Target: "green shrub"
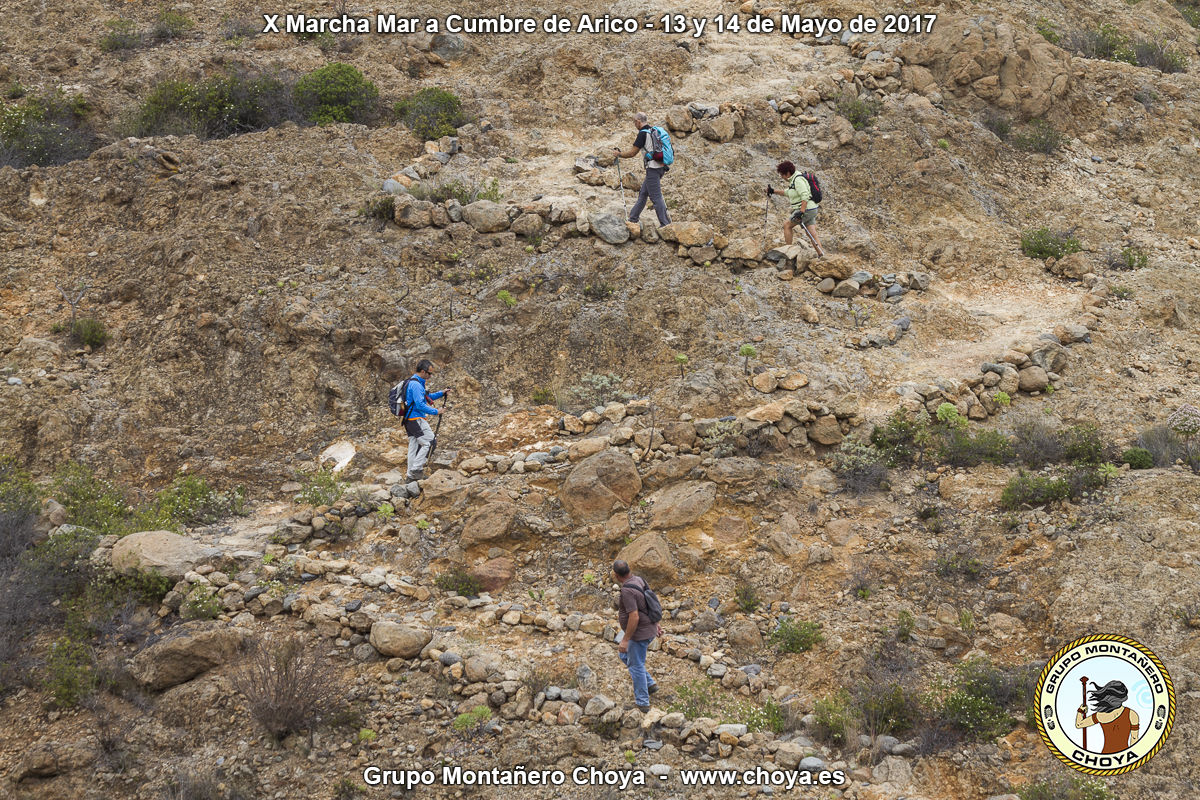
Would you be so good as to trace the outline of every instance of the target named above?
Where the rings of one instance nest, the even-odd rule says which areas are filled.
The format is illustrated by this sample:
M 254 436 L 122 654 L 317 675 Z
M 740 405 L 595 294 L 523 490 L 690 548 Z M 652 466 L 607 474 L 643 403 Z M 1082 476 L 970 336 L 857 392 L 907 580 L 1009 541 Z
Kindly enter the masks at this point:
M 819 737 L 834 744 L 841 745 L 849 741 L 857 730 L 857 723 L 849 691 L 842 689 L 817 701 L 814 705 L 813 713 L 816 719 L 816 732 Z
M 74 337 L 83 345 L 96 349 L 104 345 L 108 340 L 109 336 L 103 323 L 93 317 L 83 317 L 75 321 L 71 331 Z
M 434 584 L 443 591 L 452 591 L 459 595 L 467 597 L 475 597 L 482 593 L 482 586 L 479 580 L 461 567 L 456 567 L 437 576 Z
M 1145 268 L 1148 262 L 1148 256 L 1145 250 L 1138 246 L 1128 246 L 1123 248 L 1118 252 L 1113 249 L 1108 250 L 1105 255 L 1105 260 L 1108 267 L 1117 270 L 1131 270 Z
M 202 476 L 195 475 L 180 475 L 156 496 L 155 503 L 161 515 L 177 523 L 187 525 L 206 525 L 228 516 L 242 514 L 245 495 L 242 490 L 236 489 L 223 493 L 215 491 Z
M 1091 31 L 1073 31 L 1066 38 L 1066 48 L 1083 57 L 1116 61 L 1132 64 L 1137 64 L 1137 57 L 1131 38 L 1115 25 L 1108 22 Z
M 995 666 L 985 658 L 974 658 L 960 664 L 949 683 L 935 688 L 931 698 L 935 716 L 940 722 L 948 724 L 959 734 L 981 741 L 994 739 L 1008 733 L 1015 726 L 1015 721 L 1007 709 L 1015 704 L 1025 708 L 1033 701 L 1038 670 L 1033 666 L 1009 670 Z
M 820 631 L 821 624 L 804 620 L 796 623 L 789 617 L 783 617 L 780 621 L 777 628 L 771 633 L 770 639 L 780 652 L 787 653 L 797 653 L 809 651 L 824 638 Z
M 887 469 L 878 450 L 855 440 L 844 440 L 833 456 L 833 468 L 841 480 L 843 486 L 856 495 L 878 490 L 887 478 Z
M 132 19 L 118 18 L 105 23 L 108 32 L 100 38 L 99 46 L 102 52 L 111 52 L 134 49 L 142 45 L 142 37 L 136 28 L 136 24 Z
M 425 181 L 413 183 L 407 190 L 410 195 L 419 200 L 426 200 L 440 204 L 452 199 L 456 200 L 462 205 L 467 205 L 478 200 L 490 200 L 494 202 L 500 202 L 503 196 L 500 191 L 497 179 L 493 178 L 469 184 L 457 179 L 430 183 Z
M 46 661 L 45 688 L 52 695 L 55 706 L 62 708 L 75 707 L 96 689 L 97 679 L 94 656 L 91 646 L 65 633 L 51 645 Z
M 180 617 L 185 620 L 209 620 L 216 619 L 222 611 L 222 605 L 218 596 L 210 589 L 202 585 L 196 585 L 188 594 L 181 605 L 179 611 Z
M 1119 300 L 1129 300 L 1134 297 L 1134 293 L 1132 289 L 1124 286 L 1113 286 L 1110 290 L 1112 295 Z
M 1132 447 L 1124 451 L 1122 455 L 1122 462 L 1130 465 L 1131 469 L 1141 470 L 1151 468 L 1155 466 L 1154 458 L 1148 449 L 1140 447 Z
M 1016 420 L 1013 427 L 1014 449 L 1017 458 L 1026 465 L 1035 469 L 1039 469 L 1047 464 L 1061 462 L 1064 457 L 1063 442 L 1058 432 L 1043 416 L 1028 414 Z
M 982 431 L 973 436 L 968 432 L 955 430 L 943 438 L 939 451 L 939 460 L 948 465 L 962 467 L 972 467 L 983 463 L 1000 464 L 1007 463 L 1015 458 L 1015 451 L 1007 436 L 997 431 Z
M 700 717 L 715 716 L 718 712 L 718 700 L 715 688 L 710 680 L 703 678 L 697 678 L 690 683 L 677 686 L 675 690 L 676 701 L 669 706 L 668 710 L 672 713 L 682 713 L 686 719 L 695 719 Z
M 873 98 L 861 98 L 847 92 L 841 96 L 837 102 L 836 107 L 839 114 L 847 119 L 857 131 L 868 127 L 881 110 L 882 104 Z
M 632 395 L 622 389 L 623 380 L 620 376 L 613 374 L 596 374 L 588 373 L 583 376 L 580 384 L 571 387 L 568 392 L 587 409 L 606 405 L 611 402 L 623 402 L 632 398 Z
M 0 103 L 0 167 L 9 166 L 19 169 L 32 165 L 51 166 L 86 157 L 94 147 L 97 139 L 85 125 L 89 110 L 82 96 L 69 97 L 60 90 L 39 95 L 26 97 L 19 103 Z
M 1029 506 L 1040 506 L 1069 497 L 1071 488 L 1065 479 L 1037 474 L 1032 476 L 1022 471 L 1010 480 L 1001 494 L 1001 507 L 1007 510 L 1016 510 Z
M 1186 72 L 1188 63 L 1187 56 L 1181 51 L 1169 46 L 1166 42 L 1159 40 L 1146 40 L 1137 42 L 1134 46 L 1135 61 L 1139 66 L 1156 68 L 1163 73 L 1179 73 Z
M 465 732 L 480 727 L 491 719 L 491 711 L 486 705 L 479 705 L 470 711 L 459 715 L 453 720 L 452 726 L 456 732 Z
M 1200 28 L 1200 5 L 1194 0 L 1190 3 L 1185 0 L 1181 0 L 1175 3 L 1176 8 L 1188 24 L 1196 28 Z
M 973 581 L 977 580 L 986 572 L 986 565 L 978 558 L 970 554 L 957 553 L 938 557 L 935 562 L 935 571 L 938 576 L 944 578 L 960 576 Z
M 1051 154 L 1060 148 L 1065 141 L 1066 137 L 1046 121 L 1041 119 L 1033 119 L 1024 128 L 1013 137 L 1013 145 L 1023 151 L 1047 154 Z
M 1002 708 L 985 698 L 972 695 L 962 690 L 956 690 L 949 693 L 943 700 L 939 710 L 940 716 L 968 737 L 979 740 L 990 740 L 1006 734 L 1014 728 L 1013 717 Z
M 1035 23 L 1035 30 L 1049 42 L 1052 44 L 1058 44 L 1061 40 L 1061 34 L 1057 31 L 1057 26 L 1045 17 L 1038 17 Z
M 753 585 L 745 582 L 740 582 L 735 589 L 735 599 L 740 610 L 747 613 L 750 613 L 757 609 L 761 603 L 757 591 Z
M 1021 237 L 1021 249 L 1025 255 L 1032 258 L 1045 259 L 1053 258 L 1059 259 L 1068 254 L 1081 251 L 1082 247 L 1078 239 L 1074 238 L 1071 231 L 1065 232 L 1052 232 L 1048 228 L 1042 227 L 1025 231 Z
M 554 391 L 547 387 L 536 387 L 531 395 L 531 402 L 537 405 L 557 405 L 557 397 Z
M 297 82 L 295 88 L 296 103 L 305 119 L 321 125 L 338 122 L 345 123 L 366 123 L 377 115 L 378 107 L 378 91 L 374 84 L 365 78 L 358 69 L 348 64 L 333 62 L 306 75 Z
M 194 22 L 184 14 L 169 10 L 163 10 L 159 15 L 153 30 L 153 37 L 159 41 L 169 41 L 179 38 L 188 30 L 194 26 Z
M 497 292 L 497 298 L 506 308 L 512 308 L 516 306 L 518 301 L 506 290 L 501 290 Z
M 923 410 L 916 416 L 911 415 L 903 410 L 899 409 L 894 412 L 885 425 L 875 427 L 870 436 L 870 443 L 879 450 L 888 466 L 898 466 L 912 463 L 919 457 L 921 450 L 919 442 L 927 432 L 929 424 L 929 414 Z
M 1011 405 L 1011 397 L 1007 392 L 1001 391 L 997 391 L 993 396 L 993 400 L 998 406 L 1005 407 Z
M 734 453 L 737 442 L 742 434 L 741 423 L 734 419 L 719 420 L 710 427 L 702 440 L 705 449 L 710 449 L 715 457 L 725 457 Z
M 1059 434 L 1063 449 L 1063 456 L 1067 461 L 1089 464 L 1100 464 L 1108 459 L 1110 447 L 1102 438 L 1099 430 L 1094 424 L 1080 424 L 1061 430 Z
M 1099 778 L 1073 775 L 1057 775 L 1050 778 L 1031 783 L 1017 790 L 1017 796 L 1022 800 L 1115 800 L 1115 796 Z
M 391 194 L 385 194 L 368 201 L 359 211 L 359 215 L 385 223 L 393 221 L 395 212 L 395 197 Z
M 611 298 L 615 292 L 615 287 L 602 278 L 585 285 L 583 292 L 585 298 L 594 301 L 602 301 Z
M 179 80 L 169 80 L 158 83 L 129 119 L 125 127 L 130 135 L 141 137 L 161 135 L 194 135 L 204 138 L 218 138 L 267 128 L 289 119 L 299 119 L 292 97 L 292 89 L 282 80 L 275 77 L 232 71 L 224 75 L 213 77 L 198 83 Z
M 315 506 L 329 506 L 341 499 L 346 490 L 347 484 L 339 479 L 332 469 L 321 468 L 315 471 L 304 473 L 301 477 L 302 489 L 298 497 L 298 501 Z
M 896 638 L 900 641 L 907 641 L 911 639 L 915 626 L 915 619 L 912 613 L 906 610 L 901 610 L 898 614 L 896 632 Z
M 396 104 L 394 108 L 396 116 L 406 123 L 419 138 L 426 141 L 456 134 L 456 129 L 465 123 L 461 108 L 461 100 L 452 92 L 438 88 L 430 87 L 421 90 L 408 98 Z
M 863 730 L 873 736 L 884 734 L 903 734 L 913 729 L 920 719 L 921 713 L 919 698 L 915 696 L 898 683 L 882 685 L 871 683 L 862 684 L 853 695 L 855 710 Z
M 128 503 L 122 490 L 108 480 L 97 477 L 91 469 L 83 464 L 73 462 L 63 465 L 56 473 L 53 488 L 53 497 L 64 506 L 71 524 L 86 528 L 98 535 L 123 535 L 130 532 L 133 510 Z

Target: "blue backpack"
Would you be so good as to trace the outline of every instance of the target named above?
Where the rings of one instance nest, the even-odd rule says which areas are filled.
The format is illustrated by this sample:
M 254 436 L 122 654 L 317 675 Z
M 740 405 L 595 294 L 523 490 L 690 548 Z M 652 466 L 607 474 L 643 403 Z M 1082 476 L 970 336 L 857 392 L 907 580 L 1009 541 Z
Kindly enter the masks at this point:
M 674 158 L 673 147 L 669 133 L 661 126 L 651 126 L 647 129 L 652 143 L 650 151 L 645 154 L 645 159 L 657 161 L 668 167 L 673 164 Z

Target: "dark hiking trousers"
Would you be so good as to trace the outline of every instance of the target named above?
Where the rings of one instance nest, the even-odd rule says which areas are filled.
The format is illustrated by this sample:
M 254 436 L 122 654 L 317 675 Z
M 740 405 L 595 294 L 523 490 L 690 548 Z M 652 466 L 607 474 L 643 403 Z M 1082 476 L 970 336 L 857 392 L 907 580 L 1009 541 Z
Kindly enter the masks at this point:
M 660 227 L 668 225 L 670 221 L 660 187 L 663 169 L 646 169 L 637 200 L 630 213 L 630 221 L 637 222 L 648 199 L 653 205 Z

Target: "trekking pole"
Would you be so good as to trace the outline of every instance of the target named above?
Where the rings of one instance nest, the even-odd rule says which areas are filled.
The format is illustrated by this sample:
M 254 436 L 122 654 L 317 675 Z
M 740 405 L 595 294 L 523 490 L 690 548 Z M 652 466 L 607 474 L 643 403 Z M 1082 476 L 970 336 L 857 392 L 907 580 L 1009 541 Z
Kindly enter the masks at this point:
M 769 212 L 771 195 L 768 193 L 766 198 L 764 210 L 764 247 L 765 247 L 769 238 Z
M 616 164 L 618 171 L 618 175 L 619 179 L 618 184 L 618 191 L 620 194 L 622 200 L 624 213 L 624 218 L 628 221 L 628 213 L 627 204 L 623 189 L 623 176 L 621 168 L 621 159 L 618 154 L 616 157 Z
M 449 409 L 450 405 L 448 398 L 443 407 L 442 412 L 437 415 L 438 419 L 434 429 L 434 437 L 427 460 L 428 462 L 432 461 L 438 442 L 438 434 L 444 413 Z

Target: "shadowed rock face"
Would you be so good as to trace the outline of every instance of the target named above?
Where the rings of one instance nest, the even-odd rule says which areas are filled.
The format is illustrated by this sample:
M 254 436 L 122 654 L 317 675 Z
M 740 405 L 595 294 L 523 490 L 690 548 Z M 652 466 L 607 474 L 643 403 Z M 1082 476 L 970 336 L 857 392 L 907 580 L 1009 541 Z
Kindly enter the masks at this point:
M 558 495 L 565 509 L 579 522 L 597 522 L 606 520 L 614 509 L 628 507 L 641 489 L 641 480 L 633 461 L 627 454 L 614 451 L 606 451 L 590 457 L 574 468 L 563 484 Z

